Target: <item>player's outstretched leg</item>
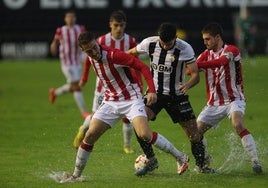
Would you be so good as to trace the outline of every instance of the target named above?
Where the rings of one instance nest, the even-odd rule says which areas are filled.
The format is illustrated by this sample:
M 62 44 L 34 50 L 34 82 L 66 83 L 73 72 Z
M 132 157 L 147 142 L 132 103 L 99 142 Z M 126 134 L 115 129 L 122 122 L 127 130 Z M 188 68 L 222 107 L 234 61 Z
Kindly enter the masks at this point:
M 181 152 L 177 149 L 164 137 L 162 135 L 155 132 L 153 132 L 153 138 L 150 144 L 152 144 L 158 148 L 166 152 L 166 153 L 170 153 L 173 157 L 175 157 L 177 165 L 177 170 L 178 174 L 181 174 L 185 172 L 188 168 L 188 159 L 187 155 Z M 137 170 L 135 174 L 138 176 L 142 176 L 145 175 L 155 169 L 158 168 L 158 164 L 157 160 L 154 156 L 150 158 L 147 157 L 149 160 L 148 164 L 144 167 L 138 170 Z
M 71 183 L 79 181 L 81 181 L 81 175 L 85 167 L 88 160 L 93 149 L 93 145 L 90 145 L 84 142 L 83 141 L 78 149 L 76 158 L 75 167 L 74 171 L 72 175 L 67 177 L 63 177 L 63 178 L 61 181 L 60 179 L 60 183 Z
M 194 157 L 196 162 L 196 167 L 195 165 L 194 171 L 195 171 L 199 173 L 215 174 L 219 174 L 219 172 L 217 170 L 213 169 L 208 166 L 209 162 L 209 161 L 208 157 L 207 159 L 205 158 L 210 156 L 205 156 L 205 150 L 206 150 L 204 142 L 202 140 L 198 142 L 191 142 L 191 147 L 192 153 Z
M 134 132 L 136 136 L 137 140 L 141 147 L 148 160 L 148 161 L 147 165 L 143 168 L 136 171 L 135 174 L 135 175 L 140 176 L 147 174 L 149 172 L 151 172 L 158 168 L 158 162 L 153 149 L 152 146 L 152 144 L 147 142 L 139 137 L 138 136 L 134 129 Z

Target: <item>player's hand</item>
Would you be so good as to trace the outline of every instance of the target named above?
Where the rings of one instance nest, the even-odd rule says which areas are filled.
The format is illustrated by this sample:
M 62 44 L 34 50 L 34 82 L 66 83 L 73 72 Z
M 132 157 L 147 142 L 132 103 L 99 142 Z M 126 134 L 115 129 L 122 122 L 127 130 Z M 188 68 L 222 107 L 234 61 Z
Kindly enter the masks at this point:
M 156 93 L 147 93 L 147 97 L 145 98 L 147 98 L 147 102 L 146 105 L 150 105 L 156 102 L 157 101 L 157 97 Z
M 185 95 L 187 94 L 189 88 L 187 83 L 179 83 L 179 89 L 182 94 Z
M 80 79 L 79 84 L 80 88 L 84 87 L 86 83 L 81 80 Z
M 56 42 L 52 42 L 51 46 L 50 47 L 50 51 L 52 56 L 56 56 L 58 52 L 58 47 Z

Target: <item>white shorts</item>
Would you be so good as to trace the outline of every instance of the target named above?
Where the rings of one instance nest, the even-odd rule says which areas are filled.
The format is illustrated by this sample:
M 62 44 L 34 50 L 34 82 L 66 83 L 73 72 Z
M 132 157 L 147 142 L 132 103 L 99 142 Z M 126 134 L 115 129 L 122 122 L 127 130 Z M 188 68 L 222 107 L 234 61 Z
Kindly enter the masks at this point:
M 221 106 L 205 106 L 199 115 L 197 119 L 197 121 L 200 121 L 212 126 L 213 127 L 217 127 L 218 123 L 224 118 L 227 117 L 230 119 L 233 112 L 238 111 L 244 114 L 246 105 L 245 101 L 241 100 L 237 101 L 234 101 L 229 104 Z
M 62 71 L 66 78 L 68 84 L 69 83 L 78 82 L 80 80 L 81 76 L 81 66 L 78 65 L 74 66 L 66 66 L 62 65 L 61 67 Z
M 143 98 L 140 98 L 136 100 L 120 101 L 103 101 L 103 103 L 99 106 L 98 110 L 94 113 L 92 118 L 95 118 L 100 120 L 106 123 L 112 127 L 117 121 L 121 119 L 121 117 L 125 115 L 131 122 L 135 117 L 142 116 L 147 118 L 146 110 L 145 109 L 145 105 L 142 99 Z

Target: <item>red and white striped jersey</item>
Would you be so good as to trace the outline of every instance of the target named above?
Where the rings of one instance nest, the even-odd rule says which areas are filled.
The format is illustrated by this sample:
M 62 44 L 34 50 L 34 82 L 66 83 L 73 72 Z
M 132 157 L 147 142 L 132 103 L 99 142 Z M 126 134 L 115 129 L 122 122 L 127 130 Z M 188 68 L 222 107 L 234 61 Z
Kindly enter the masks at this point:
M 79 46 L 78 47 L 78 42 L 77 40 L 80 33 L 85 31 L 86 30 L 84 26 L 77 24 L 70 28 L 69 28 L 65 25 L 61 27 L 57 28 L 56 32 L 54 36 L 54 41 L 56 41 L 60 43 L 59 52 L 61 63 L 66 66 L 75 65 L 81 65 L 82 52 Z
M 141 93 L 138 81 L 133 74 L 130 69 L 133 69 L 142 73 L 148 85 L 150 92 L 155 92 L 155 88 L 153 82 L 153 80 L 151 76 L 149 67 L 137 58 L 133 56 L 116 49 L 101 45 L 101 50 L 102 56 L 101 60 L 97 61 L 89 57 L 89 61 L 105 89 L 104 98 L 105 101 L 113 101 L 132 100 L 141 97 Z
M 112 37 L 111 33 L 107 33 L 107 34 L 100 36 L 97 40 L 99 44 L 104 45 L 121 50 L 122 51 L 126 51 L 136 46 L 136 43 L 135 38 L 125 33 L 121 39 L 116 39 L 113 37 Z
M 243 85 L 241 59 L 240 53 L 237 47 L 233 45 L 229 45 L 225 44 L 222 49 L 217 52 L 208 49 L 201 53 L 197 60 L 198 67 L 205 72 L 206 81 L 207 103 L 209 105 L 225 105 L 235 100 L 245 100 L 244 96 Z
M 114 48 L 124 51 L 126 51 L 136 46 L 136 42 L 135 38 L 125 33 L 121 39 L 116 39 L 113 37 L 112 36 L 110 32 L 109 33 L 102 35 L 97 38 L 97 40 L 99 44 L 108 46 Z M 90 63 L 88 62 L 88 58 L 86 58 L 86 59 L 83 71 L 82 81 L 85 82 L 87 81 L 90 67 Z M 101 83 L 97 77 L 96 82 L 96 88 L 95 90 L 99 93 L 101 93 L 103 89 Z M 142 88 L 142 81 L 140 73 L 138 73 L 137 76 L 140 80 L 140 84 Z

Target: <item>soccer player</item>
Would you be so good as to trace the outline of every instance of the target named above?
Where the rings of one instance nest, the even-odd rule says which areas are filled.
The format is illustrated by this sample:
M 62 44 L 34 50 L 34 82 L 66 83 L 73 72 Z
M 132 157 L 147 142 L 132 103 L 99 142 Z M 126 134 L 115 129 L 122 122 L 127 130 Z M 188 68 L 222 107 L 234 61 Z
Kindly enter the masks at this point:
M 124 32 L 125 31 L 127 20 L 125 13 L 122 10 L 112 11 L 109 21 L 109 24 L 111 31 L 97 38 L 99 44 L 108 46 L 124 51 L 126 51 L 136 46 L 136 42 L 135 38 Z M 123 148 L 125 153 L 134 153 L 130 146 L 133 132 L 133 127 L 130 122 L 126 117 L 122 117 L 123 125 L 122 130 L 123 134 L 124 146 Z M 96 81 L 96 86 L 94 94 L 93 104 L 92 111 L 94 113 L 100 105 L 103 99 L 104 90 L 102 85 L 100 81 L 97 76 Z M 76 136 L 73 143 L 75 148 L 78 148 L 90 123 L 90 120 L 92 116 L 88 116 L 81 127 L 80 127 Z M 90 67 L 90 63 L 86 57 L 86 60 L 83 73 L 80 84 L 82 87 L 86 84 Z M 140 81 L 141 90 L 142 88 L 142 83 L 141 76 L 139 72 L 137 72 L 137 76 Z
M 240 14 L 235 24 L 235 34 L 238 46 L 240 49 L 241 56 L 246 58 L 249 57 L 250 62 L 253 66 L 255 62 L 256 48 L 257 26 L 255 21 L 251 15 L 248 9 L 246 4 L 241 3 L 240 10 Z
M 75 12 L 71 11 L 66 11 L 64 19 L 65 25 L 58 28 L 57 29 L 50 47 L 51 54 L 56 56 L 58 52 L 59 47 L 59 53 L 61 64 L 61 69 L 67 80 L 67 83 L 55 89 L 53 88 L 49 89 L 50 98 L 50 102 L 53 104 L 58 96 L 60 96 L 69 92 L 73 92 L 74 99 L 83 117 L 86 118 L 89 114 L 86 109 L 84 98 L 79 85 L 79 81 L 81 76 L 81 64 L 82 52 L 77 43 L 77 39 L 80 33 L 85 31 L 85 26 L 76 24 L 76 16 Z
M 78 41 L 79 45 L 85 53 L 89 56 L 89 60 L 93 67 L 96 74 L 101 81 L 105 90 L 103 102 L 96 112 L 94 113 L 84 139 L 78 149 L 76 159 L 74 172 L 71 176 L 62 179 L 60 183 L 68 183 L 77 181 L 81 175 L 92 152 L 94 144 L 101 136 L 104 132 L 113 127 L 118 120 L 124 115 L 131 121 L 136 132 L 139 138 L 172 155 L 181 166 L 180 175 L 186 170 L 183 166 L 188 166 L 187 157 L 186 155 L 178 150 L 164 137 L 160 134 L 151 131 L 148 124 L 144 101 L 142 98 L 142 94 L 138 85 L 138 81 L 132 75 L 131 69 L 141 72 L 147 82 L 148 88 L 147 105 L 150 105 L 156 102 L 157 98 L 153 81 L 149 68 L 137 58 L 122 51 L 102 45 L 98 44 L 93 34 L 89 32 L 85 32 L 79 35 Z
M 198 132 L 195 115 L 189 100 L 189 96 L 187 94 L 188 90 L 194 86 L 199 82 L 199 74 L 194 51 L 190 44 L 176 37 L 176 26 L 171 23 L 162 23 L 159 28 L 158 33 L 159 36 L 154 36 L 146 38 L 134 48 L 131 49 L 127 52 L 135 55 L 145 53 L 149 54 L 151 71 L 156 89 L 157 95 L 157 102 L 146 106 L 149 120 L 155 120 L 158 113 L 163 109 L 165 109 L 174 123 L 179 123 L 186 134 L 191 143 L 191 147 L 193 155 L 196 158 L 196 165 L 203 164 L 205 157 L 203 142 Z M 138 139 L 148 159 L 154 157 L 154 153 L 151 146 L 139 139 Z M 135 173 L 143 175 L 152 170 L 152 168 L 159 166 L 155 164 L 151 165 L 149 160 L 149 164 Z M 191 77 L 187 82 L 185 79 L 185 71 L 186 67 L 192 72 Z M 206 171 L 211 171 L 211 169 L 206 169 Z
M 225 117 L 229 118 L 236 132 L 240 137 L 244 149 L 251 159 L 253 171 L 256 173 L 262 173 L 262 167 L 259 162 L 254 139 L 249 130 L 245 128 L 243 117 L 245 112 L 245 98 L 243 90 L 243 84 L 241 58 L 239 50 L 236 46 L 228 44 L 223 41 L 223 28 L 217 23 L 208 23 L 202 30 L 202 38 L 207 49 L 198 56 L 197 63 L 199 69 L 205 72 L 205 76 L 207 96 L 207 104 L 200 113 L 197 119 L 198 128 L 201 134 L 204 134 L 206 131 L 215 126 Z M 196 169 L 198 171 L 202 170 L 202 166 L 197 166 Z

